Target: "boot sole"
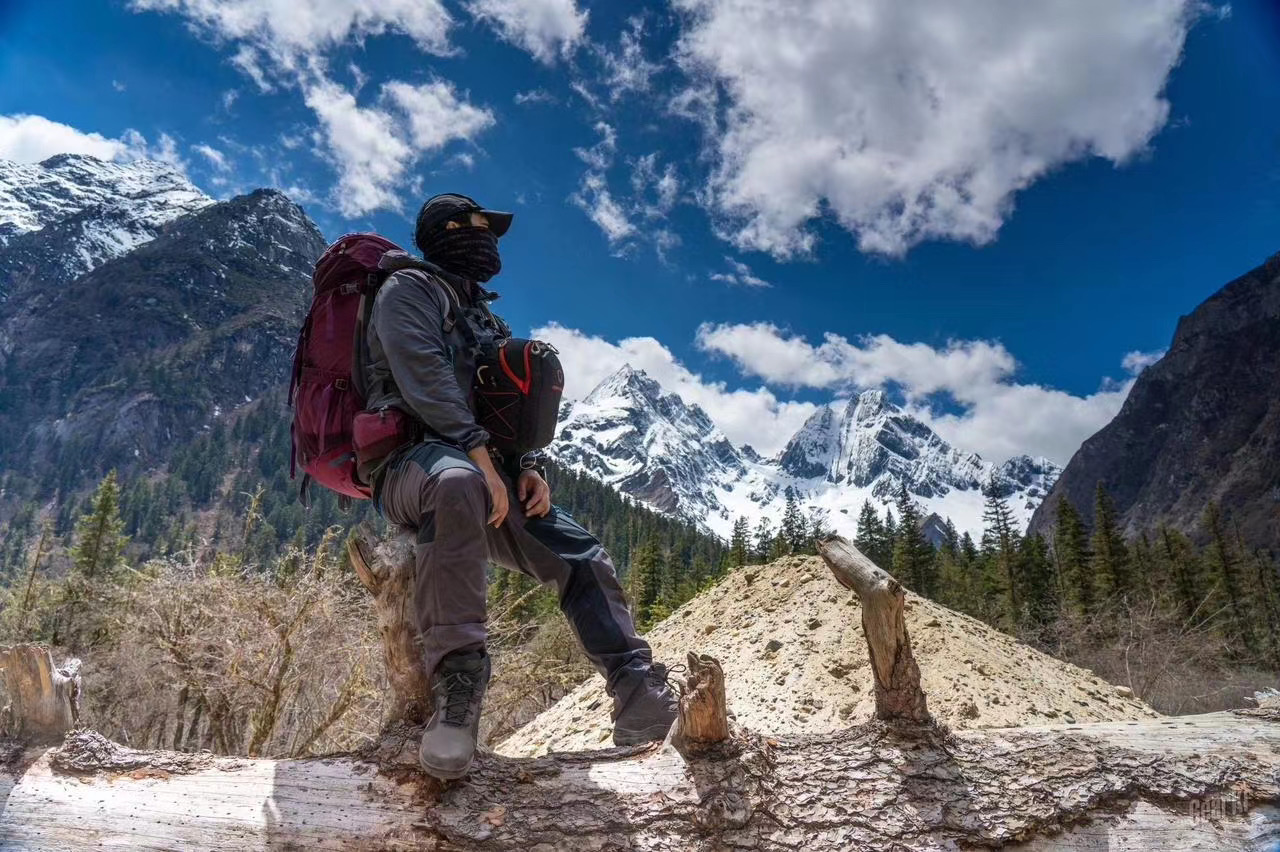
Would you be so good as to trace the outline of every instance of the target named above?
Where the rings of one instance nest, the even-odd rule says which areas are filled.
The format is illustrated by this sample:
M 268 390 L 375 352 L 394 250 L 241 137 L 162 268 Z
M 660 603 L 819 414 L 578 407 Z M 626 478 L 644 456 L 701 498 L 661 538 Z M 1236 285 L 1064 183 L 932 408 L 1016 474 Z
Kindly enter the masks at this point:
M 440 780 L 457 780 L 462 778 L 469 774 L 474 764 L 474 756 L 462 770 L 446 770 L 433 767 L 419 757 L 419 764 L 426 773 Z
M 633 731 L 619 731 L 615 729 L 613 739 L 615 746 L 621 747 L 638 745 L 661 740 L 665 738 L 673 723 L 657 723 L 646 728 Z

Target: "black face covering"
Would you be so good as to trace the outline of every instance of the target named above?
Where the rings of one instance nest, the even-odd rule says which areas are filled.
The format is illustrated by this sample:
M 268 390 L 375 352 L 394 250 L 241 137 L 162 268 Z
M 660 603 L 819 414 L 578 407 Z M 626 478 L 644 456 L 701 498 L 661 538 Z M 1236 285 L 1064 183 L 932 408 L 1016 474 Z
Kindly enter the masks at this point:
M 486 227 L 465 226 L 451 229 L 441 229 L 428 240 L 426 245 L 420 245 L 426 259 L 451 273 L 476 282 L 487 282 L 501 271 L 501 260 L 498 248 L 498 238 Z

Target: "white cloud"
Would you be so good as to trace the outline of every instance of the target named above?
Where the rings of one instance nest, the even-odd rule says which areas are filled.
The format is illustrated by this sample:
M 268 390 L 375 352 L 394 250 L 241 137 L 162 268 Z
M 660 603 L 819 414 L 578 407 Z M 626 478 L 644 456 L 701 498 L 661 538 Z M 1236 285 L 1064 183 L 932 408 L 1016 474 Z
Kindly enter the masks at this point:
M 646 58 L 643 44 L 644 19 L 638 15 L 628 19 L 628 28 L 621 32 L 616 51 L 600 46 L 595 46 L 595 52 L 600 59 L 604 70 L 601 82 L 609 91 L 610 100 L 616 101 L 629 92 L 646 92 L 650 89 L 652 78 L 663 66 Z
M 1154 364 L 1164 356 L 1166 349 L 1147 352 L 1131 351 L 1122 358 L 1122 368 L 1132 376 L 1138 376 L 1145 368 Z
M 675 205 L 680 191 L 680 183 L 674 163 L 667 163 L 664 167 L 658 168 L 658 152 L 653 152 L 636 159 L 633 164 L 631 182 L 637 209 L 648 218 L 661 218 L 666 216 Z M 645 197 L 652 194 L 652 201 Z
M 156 144 L 150 143 L 142 133 L 130 128 L 122 135 L 121 140 L 126 146 L 121 158 L 134 160 L 139 159 L 147 159 L 166 163 L 185 174 L 188 167 L 186 160 L 179 154 L 177 139 L 166 133 L 161 133 Z
M 921 343 L 903 343 L 885 335 L 866 336 L 855 342 L 829 332 L 818 346 L 767 323 L 702 325 L 695 340 L 700 349 L 731 358 L 743 373 L 777 385 L 849 391 L 887 385 L 901 388 L 910 409 L 956 446 L 997 462 L 1018 454 L 1046 457 L 1064 464 L 1085 439 L 1115 417 L 1133 382 L 1118 385 L 1106 380 L 1096 393 L 1080 397 L 1052 388 L 1015 382 L 1017 361 L 1002 344 L 985 341 L 952 341 L 940 348 Z M 929 398 L 936 394 L 945 394 L 960 412 L 934 409 Z
M 400 210 L 399 188 L 410 183 L 408 172 L 425 155 L 436 153 L 448 142 L 469 139 L 495 123 L 492 112 L 469 103 L 447 81 L 437 80 L 419 84 L 388 80 L 370 104 L 356 100 L 367 80 L 363 70 L 349 61 L 346 66 L 355 82 L 352 90 L 333 80 L 328 72 L 328 54 L 341 47 L 386 33 L 400 33 L 412 38 L 421 50 L 441 56 L 454 52 L 448 37 L 454 22 L 441 0 L 156 0 L 132 0 L 133 9 L 175 12 L 186 17 L 194 30 L 235 47 L 230 60 L 264 92 L 296 88 L 315 115 L 319 126 L 311 135 L 321 149 L 317 152 L 335 168 L 338 176 L 333 198 L 345 216 L 357 216 L 381 209 Z M 530 27 L 543 19 L 534 14 Z
M 531 331 L 534 337 L 550 342 L 559 349 L 565 368 L 565 396 L 570 399 L 581 399 L 600 382 L 626 364 L 646 372 L 668 390 L 676 393 L 687 403 L 701 406 L 732 442 L 748 443 L 766 456 L 778 452 L 818 407 L 812 403 L 780 400 L 766 387 L 729 390 L 723 382 L 709 381 L 680 363 L 669 349 L 652 337 L 625 338 L 616 343 L 553 323 Z
M 600 136 L 599 142 L 589 148 L 575 148 L 575 154 L 587 167 L 579 183 L 579 187 L 570 197 L 570 202 L 584 211 L 606 236 L 610 246 L 625 250 L 625 241 L 636 234 L 637 230 L 630 220 L 628 214 L 613 196 L 608 185 L 606 173 L 613 163 L 616 150 L 616 134 L 612 126 L 599 121 L 594 128 Z
M 111 161 L 127 154 L 128 147 L 126 143 L 118 139 L 111 139 L 94 132 L 85 133 L 73 127 L 38 115 L 17 114 L 13 115 L 0 115 L 0 158 L 23 163 L 36 163 L 56 154 L 65 153 L 84 154 Z
M 768 288 L 772 286 L 769 282 L 754 274 L 749 265 L 726 255 L 725 260 L 731 271 L 713 273 L 709 275 L 710 280 L 728 284 L 734 286 L 743 286 L 751 288 Z
M 489 110 L 477 107 L 460 100 L 450 84 L 440 81 L 415 86 L 401 82 L 390 82 L 383 87 L 383 94 L 408 117 L 411 142 L 421 151 L 435 152 L 454 139 L 469 139 L 491 126 L 494 122 L 494 116 Z
M 260 87 L 270 87 L 260 56 L 266 53 L 280 69 L 292 71 L 304 66 L 306 58 L 353 41 L 389 32 L 400 32 L 412 38 L 422 50 L 440 55 L 451 51 L 448 36 L 453 20 L 439 0 L 266 0 L 132 0 L 134 10 L 174 12 L 184 15 L 197 30 L 223 40 L 245 42 L 233 61 L 253 77 Z
M 786 256 L 809 252 L 815 239 L 805 224 L 828 212 L 855 235 L 863 251 L 898 255 L 921 240 L 941 238 L 983 243 L 993 239 L 1012 207 L 1014 195 L 1061 164 L 1096 155 L 1120 164 L 1145 148 L 1169 117 L 1163 88 L 1181 53 L 1188 27 L 1205 6 L 1198 0 L 1047 0 L 1013 3 L 997 0 L 802 0 L 782 4 L 735 0 L 675 0 L 689 22 L 676 48 L 679 62 L 692 78 L 687 97 L 671 107 L 716 127 L 706 138 L 716 165 L 707 185 L 707 200 L 725 234 L 738 245 Z M 721 119 L 708 91 L 715 84 L 724 95 Z
M 124 92 L 127 90 L 127 86 L 124 82 L 114 79 L 111 82 L 112 88 L 117 92 Z
M 240 94 L 239 89 L 230 89 L 223 92 L 221 98 L 221 104 L 224 111 L 230 113 Z
M 865 336 L 855 343 L 830 332 L 817 347 L 798 336 L 788 335 L 771 323 L 701 325 L 696 338 L 701 349 L 731 358 L 743 372 L 776 384 L 813 388 L 874 387 L 890 382 L 901 384 L 910 395 L 926 395 L 942 391 L 953 392 L 977 385 L 989 385 L 1007 378 L 1016 370 L 1016 360 L 1001 344 L 982 341 L 953 341 L 941 349 L 923 343 L 903 344 L 886 335 Z
M 578 190 L 571 197 L 571 201 L 586 213 L 591 220 L 600 228 L 611 246 L 620 244 L 637 233 L 636 227 L 632 224 L 623 208 L 613 196 L 603 175 L 595 172 L 588 172 L 582 177 Z
M 978 453 L 986 459 L 999 462 L 1017 455 L 1044 456 L 1063 466 L 1085 440 L 1111 421 L 1119 411 L 1132 386 L 1131 380 L 1117 386 L 1106 381 L 1097 392 L 1082 397 L 1038 385 L 1003 383 L 987 386 L 960 403 L 965 409 L 960 413 L 938 413 L 926 407 L 913 406 L 916 414 L 956 447 Z
M 541 104 L 553 104 L 557 103 L 557 98 L 548 91 L 540 88 L 517 92 L 513 97 L 514 103 L 518 105 Z
M 331 80 L 323 79 L 305 87 L 305 101 L 321 120 L 320 140 L 339 175 L 335 198 L 345 216 L 359 216 L 378 209 L 401 209 L 397 191 L 411 166 L 425 153 L 435 152 L 448 142 L 472 137 L 493 123 L 492 113 L 459 100 L 451 85 L 438 81 L 415 86 L 400 82 L 385 83 L 376 106 L 360 106 L 351 92 Z
M 593 146 L 574 148 L 576 155 L 587 167 L 570 202 L 584 211 L 602 231 L 616 255 L 626 255 L 641 239 L 651 242 L 660 260 L 665 262 L 669 251 L 681 243 L 678 235 L 661 224 L 678 200 L 681 186 L 674 164 L 659 165 L 657 151 L 631 160 L 631 195 L 616 196 L 609 186 L 608 174 L 615 164 L 617 149 L 616 130 L 601 120 L 594 127 L 600 138 Z
M 465 8 L 476 18 L 490 25 L 502 39 L 526 51 L 543 63 L 551 64 L 560 56 L 568 56 L 583 38 L 588 14 L 578 10 L 575 0 L 471 0 Z
M 192 150 L 205 158 L 213 169 L 220 172 L 226 172 L 230 170 L 230 165 L 224 153 L 206 144 L 198 144 L 192 146 Z

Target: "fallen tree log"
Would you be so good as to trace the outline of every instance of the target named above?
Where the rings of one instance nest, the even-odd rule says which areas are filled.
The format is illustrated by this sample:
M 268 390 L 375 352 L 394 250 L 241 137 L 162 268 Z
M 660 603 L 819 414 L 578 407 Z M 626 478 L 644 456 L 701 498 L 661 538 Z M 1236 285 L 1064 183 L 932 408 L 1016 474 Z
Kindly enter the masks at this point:
M 416 729 L 390 734 L 379 753 L 305 760 L 253 760 L 162 752 L 133 752 L 84 730 L 73 733 L 60 749 L 10 755 L 9 771 L 0 771 L 0 849 L 75 850 L 117 847 L 141 850 L 471 850 L 537 852 L 560 850 L 850 850 L 996 848 L 1027 840 L 1030 849 L 1251 851 L 1280 840 L 1280 814 L 1270 805 L 1280 799 L 1280 719 L 1271 710 L 1125 723 L 960 732 L 873 722 L 831 736 L 791 740 L 742 735 L 692 758 L 662 747 L 515 759 L 484 755 L 468 780 L 441 787 L 412 766 Z
M 678 728 L 667 745 L 517 759 L 483 754 L 468 779 L 444 785 L 423 775 L 415 763 L 425 681 L 405 620 L 411 592 L 404 541 L 378 544 L 364 534 L 353 539 L 353 561 L 372 594 L 386 646 L 395 704 L 381 742 L 362 753 L 303 760 L 263 760 L 130 750 L 87 730 L 74 730 L 56 750 L 0 742 L 0 850 L 76 850 L 114 846 L 142 850 L 430 850 L 547 852 L 582 849 L 651 852 L 746 850 L 908 850 L 978 848 L 1225 852 L 1272 848 L 1280 836 L 1280 711 L 1268 709 L 1134 722 L 949 732 L 929 719 L 901 612 L 901 586 L 841 539 L 824 542 L 824 554 L 836 577 L 859 593 L 871 615 L 867 633 L 877 690 L 877 720 L 831 735 L 779 739 L 728 727 L 721 666 L 712 658 L 691 654 Z

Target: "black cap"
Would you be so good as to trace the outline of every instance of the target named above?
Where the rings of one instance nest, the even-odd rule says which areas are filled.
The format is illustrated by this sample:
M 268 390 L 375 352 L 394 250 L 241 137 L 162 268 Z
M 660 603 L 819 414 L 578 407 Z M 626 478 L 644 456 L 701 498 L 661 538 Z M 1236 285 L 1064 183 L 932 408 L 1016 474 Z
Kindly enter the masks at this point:
M 415 231 L 415 241 L 421 243 L 421 237 L 443 227 L 449 221 L 457 219 L 471 212 L 482 212 L 489 219 L 489 229 L 498 237 L 504 236 L 513 220 L 513 213 L 495 211 L 484 208 L 471 198 L 460 194 L 447 193 L 434 196 L 424 203 L 418 214 Z

